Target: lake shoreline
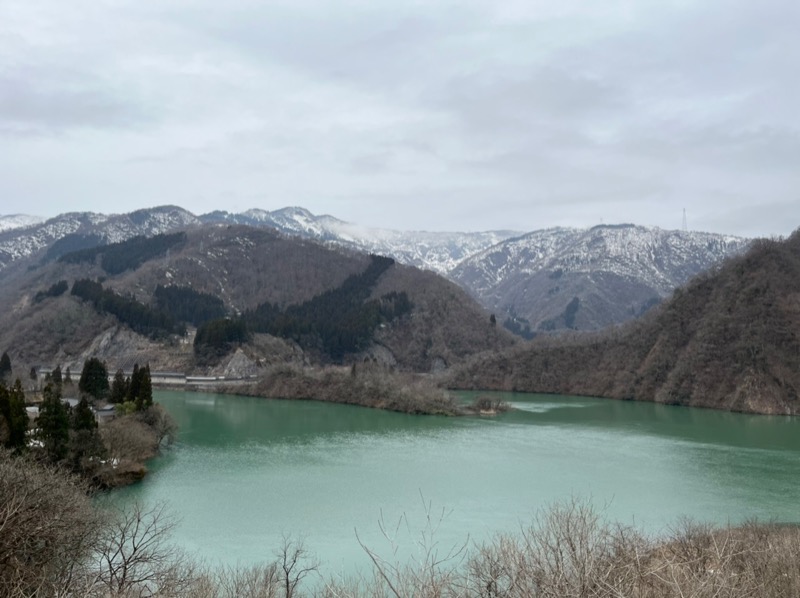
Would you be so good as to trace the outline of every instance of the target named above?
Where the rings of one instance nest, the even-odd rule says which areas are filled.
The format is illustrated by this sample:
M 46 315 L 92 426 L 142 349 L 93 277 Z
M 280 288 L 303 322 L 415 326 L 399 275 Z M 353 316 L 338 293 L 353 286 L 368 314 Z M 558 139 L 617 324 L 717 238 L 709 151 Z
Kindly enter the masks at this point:
M 462 416 L 467 415 L 489 416 L 507 410 L 509 406 L 487 398 L 473 405 L 462 404 L 447 390 L 440 387 L 424 375 L 396 372 L 369 366 L 354 367 L 333 367 L 317 368 L 286 366 L 273 367 L 255 379 L 202 384 L 183 387 L 179 390 L 289 400 L 310 400 L 330 403 L 354 405 L 416 415 Z M 164 390 L 176 390 L 174 386 L 154 384 L 154 387 Z

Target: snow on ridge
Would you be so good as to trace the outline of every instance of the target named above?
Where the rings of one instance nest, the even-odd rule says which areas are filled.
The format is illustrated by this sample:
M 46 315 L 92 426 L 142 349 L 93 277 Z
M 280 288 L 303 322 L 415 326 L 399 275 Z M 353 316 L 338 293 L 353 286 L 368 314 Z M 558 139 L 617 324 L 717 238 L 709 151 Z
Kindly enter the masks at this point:
M 220 211 L 198 217 L 176 205 L 137 210 L 130 214 L 108 215 L 89 213 L 69 213 L 18 231 L 0 229 L 0 252 L 11 257 L 0 260 L 0 267 L 9 261 L 35 253 L 68 233 L 101 234 L 108 243 L 123 241 L 137 235 L 151 236 L 202 222 L 227 222 L 274 228 L 283 233 L 335 244 L 350 249 L 393 257 L 400 262 L 431 270 L 458 280 L 465 269 L 470 269 L 478 287 L 489 288 L 516 272 L 531 275 L 548 268 L 575 272 L 605 270 L 624 276 L 644 276 L 659 289 L 669 286 L 662 270 L 703 252 L 711 256 L 741 246 L 744 240 L 727 235 L 664 230 L 633 225 L 601 225 L 587 229 L 559 227 L 523 233 L 517 231 L 451 232 L 404 231 L 368 227 L 343 221 L 328 215 L 316 216 L 303 207 L 287 207 L 272 211 L 255 208 L 237 214 Z M 654 264 L 656 254 L 666 256 L 668 264 Z
M 0 232 L 16 229 L 25 228 L 39 224 L 45 220 L 42 217 L 24 214 L 11 214 L 9 215 L 0 215 Z
M 129 214 L 110 215 L 88 212 L 74 212 L 66 213 L 22 229 L 13 229 L 0 232 L 0 253 L 4 255 L 0 262 L 0 269 L 15 260 L 30 256 L 46 248 L 54 242 L 71 234 L 99 234 L 108 244 L 124 241 L 138 235 L 151 236 L 172 231 L 200 221 L 186 210 L 173 206 L 163 206 L 158 208 L 139 210 Z
M 445 275 L 464 259 L 474 253 L 508 238 L 519 235 L 517 231 L 493 231 L 474 233 L 442 233 L 422 231 L 403 231 L 369 227 L 343 221 L 329 215 L 318 216 L 301 207 L 287 207 L 278 210 L 270 211 L 251 209 L 239 214 L 230 214 L 226 212 L 216 212 L 200 218 L 215 221 L 222 220 L 273 227 L 283 233 L 329 242 L 351 249 L 389 256 L 401 262 L 437 272 Z
M 533 232 L 486 249 L 463 261 L 453 273 L 456 280 L 460 280 L 479 293 L 488 293 L 508 277 L 523 275 L 529 276 L 544 271 L 558 271 L 585 274 L 602 271 L 645 282 L 665 296 L 676 286 L 678 280 L 685 278 L 684 273 L 692 269 L 705 268 L 729 254 L 746 249 L 749 240 L 733 236 L 699 232 L 669 231 L 641 226 L 628 225 L 624 226 L 601 226 L 588 229 L 552 229 Z

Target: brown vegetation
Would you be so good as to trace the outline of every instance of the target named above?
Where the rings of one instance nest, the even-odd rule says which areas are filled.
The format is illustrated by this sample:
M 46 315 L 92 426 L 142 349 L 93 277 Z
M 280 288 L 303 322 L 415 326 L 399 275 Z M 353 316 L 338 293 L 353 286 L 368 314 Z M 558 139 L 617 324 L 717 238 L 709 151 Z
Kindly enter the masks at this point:
M 514 337 L 504 328 L 492 324 L 489 314 L 456 285 L 431 272 L 425 272 L 406 266 L 394 265 L 380 280 L 374 291 L 376 297 L 387 293 L 405 291 L 415 307 L 411 316 L 379 331 L 375 339 L 391 351 L 393 356 L 402 367 L 420 372 L 434 372 L 462 362 L 465 358 L 478 352 L 488 350 L 497 351 L 511 346 L 516 342 Z
M 172 418 L 161 405 L 155 404 L 144 411 L 116 417 L 101 424 L 99 430 L 106 456 L 102 463 L 94 472 L 94 481 L 102 487 L 111 488 L 127 485 L 142 479 L 147 473 L 146 461 L 156 456 L 164 443 L 169 444 L 174 440 L 177 430 L 177 426 Z
M 420 376 L 406 373 L 393 372 L 380 366 L 369 364 L 357 364 L 350 367 L 307 368 L 288 365 L 270 367 L 255 383 L 217 387 L 214 391 L 270 398 L 293 399 L 307 399 L 363 406 L 413 414 L 454 415 L 462 413 L 462 409 L 451 395 Z
M 267 301 L 282 307 L 300 304 L 343 283 L 350 276 L 364 271 L 370 260 L 366 255 L 287 237 L 268 230 L 239 226 L 206 226 L 186 231 L 186 243 L 172 249 L 168 255 L 149 260 L 136 269 L 109 276 L 96 265 L 52 263 L 6 276 L 0 291 L 0 303 L 8 308 L 0 314 L 0 347 L 7 347 L 13 362 L 21 366 L 25 375 L 31 365 L 58 363 L 75 369 L 90 354 L 106 360 L 112 371 L 120 367 L 130 368 L 134 362 L 149 363 L 154 370 L 202 373 L 208 364 L 197 363 L 191 351 L 191 340 L 173 336 L 159 343 L 134 333 L 110 315 L 102 313 L 68 293 L 34 302 L 35 295 L 58 281 L 105 277 L 102 288 L 151 306 L 157 285 L 180 285 L 221 298 L 230 314 L 241 313 Z M 439 276 L 413 268 L 394 265 L 386 271 L 375 286 L 372 299 L 393 292 L 406 292 L 414 306 L 413 313 L 385 324 L 376 332 L 373 345 L 366 350 L 388 363 L 409 371 L 428 372 L 448 367 L 481 350 L 498 350 L 514 343 L 512 336 L 500 326 L 492 326 L 487 313 L 459 287 Z M 257 341 L 244 349 L 256 359 L 269 363 L 276 361 L 276 354 Z M 315 360 L 314 351 L 307 351 L 300 359 Z
M 697 277 L 687 286 L 676 291 L 672 299 L 631 325 L 597 334 L 569 336 L 541 341 L 503 353 L 484 355 L 463 366 L 447 380 L 452 388 L 558 393 L 654 401 L 671 404 L 707 407 L 747 412 L 785 414 L 800 414 L 800 231 L 785 241 L 757 241 L 746 255 L 730 260 L 717 270 Z
M 30 459 L 12 456 L 6 450 L 0 450 L 0 596 L 63 596 L 76 568 L 76 557 L 83 558 L 95 544 L 101 525 L 101 516 L 93 509 L 86 493 L 88 487 L 65 471 L 49 467 Z

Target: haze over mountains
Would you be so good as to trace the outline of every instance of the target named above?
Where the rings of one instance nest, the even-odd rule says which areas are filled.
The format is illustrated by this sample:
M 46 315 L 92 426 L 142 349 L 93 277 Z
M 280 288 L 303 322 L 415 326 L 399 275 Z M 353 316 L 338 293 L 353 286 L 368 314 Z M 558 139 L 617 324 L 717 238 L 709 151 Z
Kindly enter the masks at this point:
M 327 215 L 317 216 L 300 207 L 269 211 L 253 209 L 239 214 L 218 211 L 198 216 L 176 206 L 162 206 L 119 215 L 69 213 L 38 223 L 17 216 L 6 220 L 8 228 L 0 233 L 0 272 L 16 262 L 34 259 L 53 259 L 65 252 L 124 240 L 139 235 L 146 236 L 205 225 L 236 224 L 273 229 L 285 234 L 332 244 L 362 252 L 389 256 L 401 262 L 445 275 L 459 284 L 512 330 L 525 336 L 564 329 L 593 330 L 637 317 L 697 273 L 746 248 L 749 240 L 717 234 L 651 229 L 630 225 L 600 226 L 589 229 L 551 229 L 523 234 L 517 231 L 457 232 L 409 232 L 361 227 Z

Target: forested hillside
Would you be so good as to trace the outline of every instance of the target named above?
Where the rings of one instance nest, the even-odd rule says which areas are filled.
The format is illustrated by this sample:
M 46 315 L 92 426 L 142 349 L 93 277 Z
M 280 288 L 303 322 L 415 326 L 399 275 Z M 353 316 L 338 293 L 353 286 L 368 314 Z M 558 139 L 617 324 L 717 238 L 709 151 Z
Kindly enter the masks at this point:
M 56 260 L 98 266 L 98 276 L 118 276 L 126 270 L 136 270 L 156 257 L 190 255 L 174 245 L 192 244 L 194 226 L 201 229 L 203 238 L 211 228 L 240 230 L 241 225 L 306 244 L 300 260 L 293 260 L 293 251 L 283 252 L 276 240 L 271 245 L 280 255 L 248 255 L 247 247 L 235 241 L 190 262 L 183 260 L 173 274 L 184 277 L 173 281 L 180 286 L 199 285 L 198 291 L 218 296 L 237 311 L 251 310 L 265 302 L 285 307 L 288 301 L 304 301 L 344 280 L 324 273 L 318 281 L 306 279 L 303 260 L 327 260 L 324 250 L 315 252 L 308 240 L 363 255 L 376 254 L 443 275 L 456 282 L 496 317 L 498 324 L 526 339 L 571 330 L 595 330 L 637 318 L 669 295 L 692 276 L 745 249 L 750 240 L 724 235 L 690 231 L 671 231 L 626 224 L 597 226 L 587 229 L 560 228 L 534 231 L 430 232 L 371 229 L 296 207 L 269 212 L 256 209 L 237 214 L 217 211 L 197 217 L 176 206 L 162 206 L 119 215 L 83 213 L 64 214 L 29 227 L 16 227 L 0 232 L 0 285 L 14 285 L 17 277 Z M 242 268 L 234 267 L 221 277 L 204 275 L 203 268 L 214 270 L 214 262 L 230 261 L 237 255 L 260 271 L 258 277 L 241 276 Z M 254 288 L 252 282 L 270 274 L 276 268 L 292 268 L 296 273 L 295 279 L 276 278 L 288 282 L 288 287 Z M 170 282 L 155 280 L 132 290 L 137 296 L 152 285 Z M 312 293 L 298 299 L 296 292 L 306 287 Z M 329 273 L 336 276 L 339 270 L 334 266 Z
M 165 235 L 142 237 L 62 254 L 60 258 L 9 276 L 0 292 L 0 299 L 7 308 L 0 316 L 0 347 L 7 348 L 16 364 L 80 364 L 90 354 L 107 358 L 111 369 L 149 362 L 152 368 L 190 372 L 224 371 L 237 350 L 237 371 L 252 373 L 256 363 L 342 364 L 367 359 L 405 370 L 429 371 L 453 364 L 478 351 L 510 346 L 511 334 L 491 324 L 489 315 L 460 289 L 440 276 L 395 264 L 393 259 L 356 253 L 247 226 L 209 225 Z
M 785 241 L 758 240 L 746 255 L 730 259 L 719 269 L 699 276 L 675 292 L 671 299 L 637 322 L 599 334 L 575 336 L 536 342 L 509 352 L 482 357 L 456 371 L 449 381 L 453 387 L 513 390 L 599 396 L 764 413 L 800 413 L 800 230 Z

